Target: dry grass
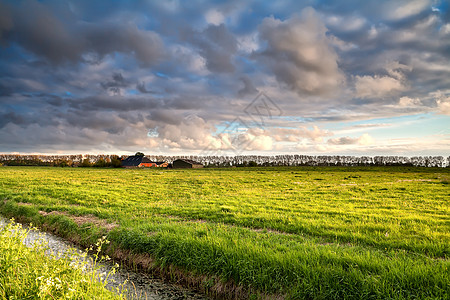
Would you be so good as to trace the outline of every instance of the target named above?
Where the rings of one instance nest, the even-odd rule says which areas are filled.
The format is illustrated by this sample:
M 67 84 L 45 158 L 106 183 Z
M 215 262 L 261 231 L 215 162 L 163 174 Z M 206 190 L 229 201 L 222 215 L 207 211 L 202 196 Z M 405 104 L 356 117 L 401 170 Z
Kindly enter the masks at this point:
M 76 224 L 80 226 L 86 224 L 92 224 L 98 227 L 100 227 L 104 229 L 108 232 L 115 228 L 119 226 L 117 223 L 108 223 L 106 220 L 100 219 L 90 214 L 81 216 L 77 216 L 71 215 L 66 212 L 56 211 L 47 212 L 43 211 L 39 211 L 39 214 L 43 216 L 54 215 L 62 215 L 67 217 L 74 221 Z

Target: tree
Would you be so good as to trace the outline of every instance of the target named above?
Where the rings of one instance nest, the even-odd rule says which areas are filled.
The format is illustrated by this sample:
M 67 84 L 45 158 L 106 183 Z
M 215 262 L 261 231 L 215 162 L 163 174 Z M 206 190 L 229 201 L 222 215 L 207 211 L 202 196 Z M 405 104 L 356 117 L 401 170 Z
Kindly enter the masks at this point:
M 110 163 L 113 168 L 118 168 L 122 166 L 122 162 L 118 156 L 114 155 L 111 157 L 111 161 Z
M 93 167 L 106 167 L 107 165 L 106 161 L 102 158 L 101 157 L 98 161 L 93 164 Z
M 145 156 L 144 153 L 140 152 L 136 152 L 135 156 Z
M 254 161 L 250 161 L 248 164 L 249 167 L 255 167 L 259 165 Z
M 89 160 L 88 158 L 85 158 L 80 165 L 80 167 L 91 167 L 92 165 Z

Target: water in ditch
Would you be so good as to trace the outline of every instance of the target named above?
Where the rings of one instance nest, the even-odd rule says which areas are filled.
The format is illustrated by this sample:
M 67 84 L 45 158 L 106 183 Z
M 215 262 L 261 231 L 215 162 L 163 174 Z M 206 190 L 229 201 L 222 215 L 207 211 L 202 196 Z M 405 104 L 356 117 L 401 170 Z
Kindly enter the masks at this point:
M 127 298 L 134 299 L 163 300 L 209 300 L 205 296 L 177 285 L 168 283 L 162 280 L 152 277 L 147 274 L 130 270 L 124 267 L 119 267 L 114 274 L 111 275 L 107 287 L 112 290 L 122 285 L 128 292 Z M 63 253 L 67 251 L 71 248 L 76 250 L 79 255 L 79 260 L 90 262 L 82 256 L 83 251 L 78 247 L 66 241 L 61 238 L 51 234 L 33 229 L 29 231 L 24 244 L 31 246 L 37 240 L 42 239 L 46 241 L 50 250 L 54 253 Z M 114 268 L 114 263 L 106 261 L 102 261 L 101 266 L 101 272 L 109 273 Z M 0 226 L 4 226 L 9 221 L 0 216 Z

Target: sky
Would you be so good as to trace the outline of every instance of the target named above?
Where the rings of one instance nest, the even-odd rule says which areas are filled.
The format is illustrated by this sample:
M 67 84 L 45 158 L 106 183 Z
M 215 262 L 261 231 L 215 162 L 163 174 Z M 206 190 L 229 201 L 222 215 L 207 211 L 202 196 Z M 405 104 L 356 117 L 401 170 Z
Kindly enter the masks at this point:
M 375 156 L 380 155 L 450 155 L 450 4 L 449 0 L 371 1 L 282 0 L 278 1 L 198 1 L 42 0 L 0 0 L 0 153 L 67 154 L 129 154 L 139 151 L 147 154 L 182 155 L 267 155 L 286 154 Z

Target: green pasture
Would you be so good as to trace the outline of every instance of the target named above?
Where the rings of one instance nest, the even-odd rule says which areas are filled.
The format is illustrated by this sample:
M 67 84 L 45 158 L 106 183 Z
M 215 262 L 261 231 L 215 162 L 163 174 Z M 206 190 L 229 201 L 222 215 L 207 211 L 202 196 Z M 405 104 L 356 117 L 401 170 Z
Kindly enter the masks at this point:
M 230 286 L 248 291 L 248 298 L 277 297 L 291 299 L 450 299 L 450 170 L 434 168 L 376 167 L 288 167 L 203 169 L 193 170 L 0 167 L 0 214 L 33 223 L 83 244 L 90 244 L 102 235 L 107 235 L 113 248 L 150 255 L 159 269 L 176 268 L 192 276 L 202 276 L 201 288 L 212 291 L 222 284 L 225 295 Z

